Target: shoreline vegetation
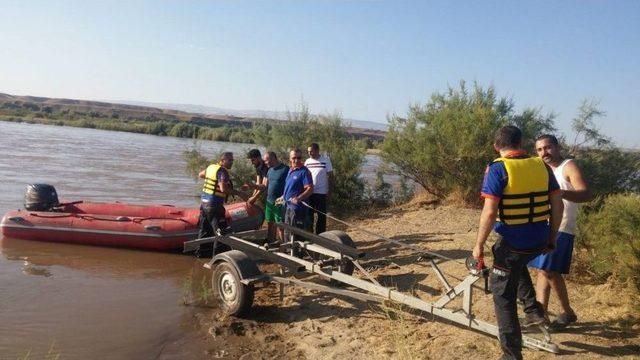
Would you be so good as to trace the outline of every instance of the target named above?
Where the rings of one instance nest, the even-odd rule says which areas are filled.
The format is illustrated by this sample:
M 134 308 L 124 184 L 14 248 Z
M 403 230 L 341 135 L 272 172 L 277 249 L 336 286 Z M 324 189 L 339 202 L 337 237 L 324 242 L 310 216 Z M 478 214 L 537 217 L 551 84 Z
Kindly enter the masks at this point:
M 542 114 L 539 108 L 526 108 L 517 113 L 513 98 L 499 97 L 494 88 L 460 82 L 459 86 L 435 93 L 423 104 L 410 105 L 406 117 L 392 115 L 388 132 L 382 137 L 356 135 L 339 114 L 312 115 L 304 103 L 294 112 L 288 112 L 286 120 L 261 121 L 227 117 L 207 118 L 177 111 L 77 100 L 22 97 L 0 94 L 0 120 L 127 131 L 167 136 L 258 144 L 275 152 L 284 160 L 291 145 L 303 147 L 312 142 L 320 143 L 321 151 L 330 154 L 337 176 L 333 186 L 329 211 L 345 215 L 385 208 L 408 201 L 414 196 L 410 181 L 438 201 L 465 207 L 477 207 L 480 203 L 478 192 L 486 164 L 496 156 L 492 147 L 492 136 L 497 128 L 509 124 L 518 126 L 523 132 L 523 148 L 532 153 L 535 138 L 544 133 L 556 133 L 555 113 Z M 576 243 L 578 263 L 576 267 L 596 281 L 620 281 L 640 290 L 640 213 L 640 151 L 622 149 L 598 130 L 595 122 L 605 114 L 594 101 L 583 101 L 572 123 L 572 134 L 559 137 L 565 156 L 576 159 L 597 199 L 582 207 Z M 387 164 L 377 173 L 375 185 L 367 185 L 359 175 L 366 153 L 378 154 Z M 184 154 L 189 174 L 210 161 L 195 148 Z M 385 182 L 383 176 L 384 172 L 398 174 L 402 182 L 398 189 Z M 251 177 L 246 174 L 237 174 L 238 178 Z M 618 229 L 608 234 L 605 229 Z
M 256 143 L 255 132 L 263 128 L 268 128 L 284 123 L 289 120 L 258 118 L 245 118 L 236 116 L 200 114 L 141 106 L 70 99 L 58 99 L 27 96 L 16 96 L 0 93 L 0 121 L 20 122 L 62 126 L 67 126 L 129 132 L 163 136 L 243 143 Z M 367 148 L 373 148 L 383 140 L 385 131 L 355 128 L 345 123 L 345 129 L 349 136 L 363 142 Z M 298 115 L 289 113 L 288 117 Z

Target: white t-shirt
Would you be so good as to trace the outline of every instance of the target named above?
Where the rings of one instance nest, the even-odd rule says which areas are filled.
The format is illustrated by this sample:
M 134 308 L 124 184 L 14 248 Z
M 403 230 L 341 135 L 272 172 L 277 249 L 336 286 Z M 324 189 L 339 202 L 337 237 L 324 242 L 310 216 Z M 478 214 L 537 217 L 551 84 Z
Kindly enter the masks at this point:
M 327 194 L 329 190 L 328 177 L 328 173 L 333 171 L 332 166 L 330 159 L 324 155 L 320 155 L 318 159 L 309 158 L 305 161 L 304 165 L 309 169 L 311 173 L 314 186 L 313 194 Z

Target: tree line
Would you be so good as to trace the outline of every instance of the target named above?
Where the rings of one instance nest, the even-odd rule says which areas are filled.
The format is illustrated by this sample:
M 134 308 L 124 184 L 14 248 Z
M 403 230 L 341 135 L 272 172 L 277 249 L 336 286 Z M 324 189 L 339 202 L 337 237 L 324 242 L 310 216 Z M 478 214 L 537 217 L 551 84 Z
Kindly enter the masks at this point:
M 479 205 L 479 192 L 485 167 L 497 156 L 492 146 L 494 131 L 503 125 L 515 125 L 523 131 L 523 148 L 534 154 L 534 141 L 540 134 L 557 132 L 554 113 L 543 114 L 539 109 L 528 108 L 516 113 L 513 99 L 497 96 L 494 87 L 484 88 L 476 84 L 469 88 L 463 81 L 458 87 L 450 87 L 447 91 L 434 93 L 426 103 L 411 106 L 406 117 L 393 116 L 390 120 L 390 129 L 381 147 L 383 159 L 394 164 L 396 172 L 413 180 L 427 192 L 440 199 L 456 198 L 471 206 Z M 596 278 L 607 279 L 613 275 L 615 279 L 633 284 L 637 290 L 640 285 L 640 152 L 621 148 L 597 129 L 596 120 L 606 114 L 592 101 L 585 101 L 579 106 L 572 124 L 572 134 L 558 137 L 567 157 L 576 159 L 596 199 L 582 208 L 576 240 L 582 265 Z

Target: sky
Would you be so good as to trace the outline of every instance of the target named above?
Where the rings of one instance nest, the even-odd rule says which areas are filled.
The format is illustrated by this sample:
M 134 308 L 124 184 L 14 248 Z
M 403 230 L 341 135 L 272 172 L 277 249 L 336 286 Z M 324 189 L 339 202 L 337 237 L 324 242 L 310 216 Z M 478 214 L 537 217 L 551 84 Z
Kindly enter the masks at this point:
M 640 1 L 328 1 L 20 1 L 0 1 L 0 93 L 100 100 L 123 100 L 206 105 L 230 109 L 276 111 L 295 110 L 303 99 L 313 113 L 340 112 L 346 118 L 382 122 L 394 114 L 405 117 L 411 104 L 425 104 L 433 92 L 442 92 L 462 81 L 495 87 L 498 95 L 513 98 L 517 110 L 532 107 L 557 114 L 556 123 L 561 133 L 569 136 L 571 124 L 583 99 L 597 101 L 606 115 L 596 121 L 602 132 L 624 147 L 640 147 Z

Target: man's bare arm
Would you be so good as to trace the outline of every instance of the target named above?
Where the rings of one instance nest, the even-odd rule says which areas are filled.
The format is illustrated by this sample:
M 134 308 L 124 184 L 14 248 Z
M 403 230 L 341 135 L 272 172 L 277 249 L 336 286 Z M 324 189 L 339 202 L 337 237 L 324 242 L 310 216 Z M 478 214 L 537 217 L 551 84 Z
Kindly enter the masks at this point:
M 225 193 L 227 195 L 238 196 L 241 198 L 246 200 L 247 196 L 247 194 L 243 192 L 236 190 L 235 189 L 231 187 L 229 183 L 225 181 L 221 181 L 219 184 L 221 192 Z
M 251 187 L 255 190 L 254 191 L 251 197 L 252 199 L 256 199 L 265 188 L 261 186 L 266 178 L 259 175 L 257 175 L 256 178 L 256 183 Z
M 484 204 L 480 217 L 478 233 L 475 246 L 473 252 L 473 257 L 479 260 L 483 258 L 484 246 L 496 220 L 498 210 L 498 206 L 500 199 L 491 197 L 485 197 Z
M 568 179 L 571 184 L 574 188 L 574 190 L 562 190 L 562 197 L 567 200 L 578 203 L 582 203 L 590 201 L 594 198 L 591 193 L 588 189 L 588 186 L 582 175 L 581 171 L 575 162 L 576 161 L 571 161 L 566 164 L 564 168 L 564 172 L 563 176 Z

